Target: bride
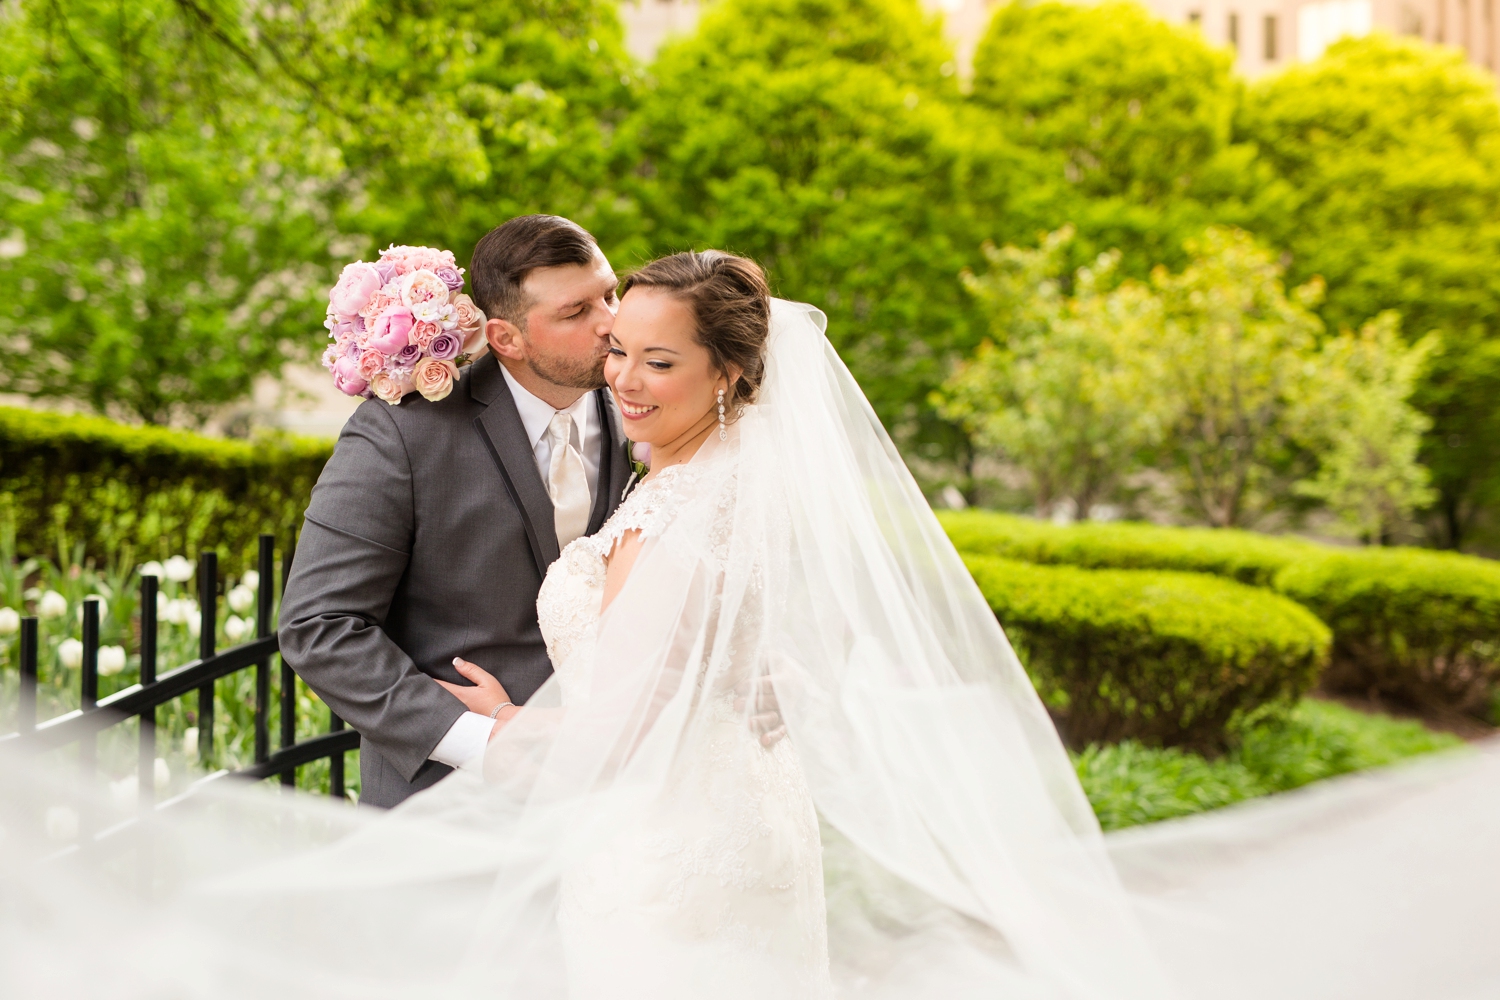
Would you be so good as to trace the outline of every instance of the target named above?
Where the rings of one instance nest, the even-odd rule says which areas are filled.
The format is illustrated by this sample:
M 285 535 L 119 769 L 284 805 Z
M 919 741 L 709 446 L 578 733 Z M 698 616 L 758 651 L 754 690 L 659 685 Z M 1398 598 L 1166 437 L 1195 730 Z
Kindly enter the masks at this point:
M 537 609 L 556 677 L 490 743 L 482 785 L 447 783 L 406 810 L 434 817 L 483 806 L 508 856 L 483 914 L 486 980 L 545 985 L 575 997 L 827 997 L 836 989 L 916 997 L 953 983 L 974 994 L 1096 998 L 1163 997 L 1167 992 L 1103 855 L 1098 830 L 1060 742 L 1007 642 L 870 408 L 823 334 L 824 316 L 811 306 L 771 299 L 760 267 L 744 258 L 712 250 L 658 259 L 626 280 L 605 369 L 631 440 L 651 446 L 651 469 L 598 534 L 572 542 L 547 572 Z M 510 700 L 498 682 L 451 690 L 484 715 Z M 824 902 L 825 857 L 839 866 L 835 906 Z M 786 728 L 757 738 L 757 724 L 768 712 Z M 534 914 L 555 914 L 555 932 L 535 927 Z

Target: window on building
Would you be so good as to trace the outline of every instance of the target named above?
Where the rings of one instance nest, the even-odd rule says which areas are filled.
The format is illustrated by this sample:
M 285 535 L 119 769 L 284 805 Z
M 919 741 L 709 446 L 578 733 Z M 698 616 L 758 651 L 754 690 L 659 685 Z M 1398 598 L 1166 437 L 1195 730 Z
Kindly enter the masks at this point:
M 1264 59 L 1268 62 L 1276 61 L 1278 57 L 1277 31 L 1278 27 L 1276 15 L 1265 15 L 1263 21 L 1263 51 Z
M 1229 42 L 1238 52 L 1240 43 L 1239 34 L 1239 18 L 1237 12 L 1230 12 L 1228 15 L 1228 22 L 1227 29 Z

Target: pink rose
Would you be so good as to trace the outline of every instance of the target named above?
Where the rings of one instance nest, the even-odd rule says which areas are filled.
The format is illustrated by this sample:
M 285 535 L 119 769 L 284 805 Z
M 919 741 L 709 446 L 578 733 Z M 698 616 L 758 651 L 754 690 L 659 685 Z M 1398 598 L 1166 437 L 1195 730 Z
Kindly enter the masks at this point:
M 420 321 L 414 325 L 412 337 L 422 350 L 427 350 L 433 339 L 442 332 L 440 325 L 434 322 Z
M 409 378 L 398 379 L 384 372 L 380 372 L 374 377 L 369 386 L 377 397 L 392 405 L 398 404 L 405 395 L 412 390 L 413 384 Z
M 367 380 L 360 375 L 358 361 L 346 355 L 340 358 L 333 366 L 334 384 L 340 391 L 348 395 L 360 395 L 365 391 L 368 385 Z
M 377 374 L 385 368 L 388 359 L 377 350 L 366 348 L 360 355 L 358 361 L 358 372 L 367 382 L 372 381 Z
M 417 364 L 412 374 L 412 384 L 423 397 L 434 402 L 441 400 L 450 394 L 454 381 L 458 376 L 458 370 L 451 361 L 441 361 L 430 357 L 424 359 Z
M 388 285 L 372 295 L 368 303 L 360 311 L 359 315 L 367 321 L 367 325 L 382 313 L 393 306 L 401 305 L 399 294 L 392 285 Z
M 631 453 L 634 461 L 641 463 L 649 468 L 651 460 L 651 445 L 646 442 L 637 442 L 632 445 Z
M 352 317 L 359 314 L 383 284 L 379 273 L 372 265 L 362 262 L 354 262 L 345 267 L 337 283 L 329 294 L 331 310 L 343 317 Z
M 397 354 L 411 342 L 411 334 L 415 320 L 410 310 L 401 306 L 392 306 L 381 313 L 372 324 L 365 346 L 389 355 Z

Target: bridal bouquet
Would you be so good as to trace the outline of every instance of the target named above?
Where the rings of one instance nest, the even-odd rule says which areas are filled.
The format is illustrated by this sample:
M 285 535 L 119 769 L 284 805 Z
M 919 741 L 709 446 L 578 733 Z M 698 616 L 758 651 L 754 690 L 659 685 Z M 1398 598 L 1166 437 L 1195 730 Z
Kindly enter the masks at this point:
M 464 278 L 452 252 L 425 247 L 391 246 L 373 263 L 357 262 L 347 265 L 331 291 L 325 323 L 332 341 L 323 354 L 323 364 L 332 374 L 336 388 L 349 395 L 380 398 L 393 405 L 414 390 L 432 402 L 448 396 L 461 367 L 487 351 L 484 335 L 485 316 L 462 290 Z

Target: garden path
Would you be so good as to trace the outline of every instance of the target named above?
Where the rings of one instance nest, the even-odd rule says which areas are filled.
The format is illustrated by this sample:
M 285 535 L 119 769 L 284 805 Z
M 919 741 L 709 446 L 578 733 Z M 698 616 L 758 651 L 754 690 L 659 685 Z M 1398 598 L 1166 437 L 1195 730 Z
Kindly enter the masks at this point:
M 1127 886 L 1139 898 L 1146 926 L 1182 988 L 1184 1000 L 1398 1000 L 1492 1000 L 1500 995 L 1500 953 L 1495 901 L 1500 897 L 1500 738 L 1491 738 L 1462 751 L 1417 763 L 1330 780 L 1300 790 L 1185 819 L 1110 834 L 1110 851 Z

